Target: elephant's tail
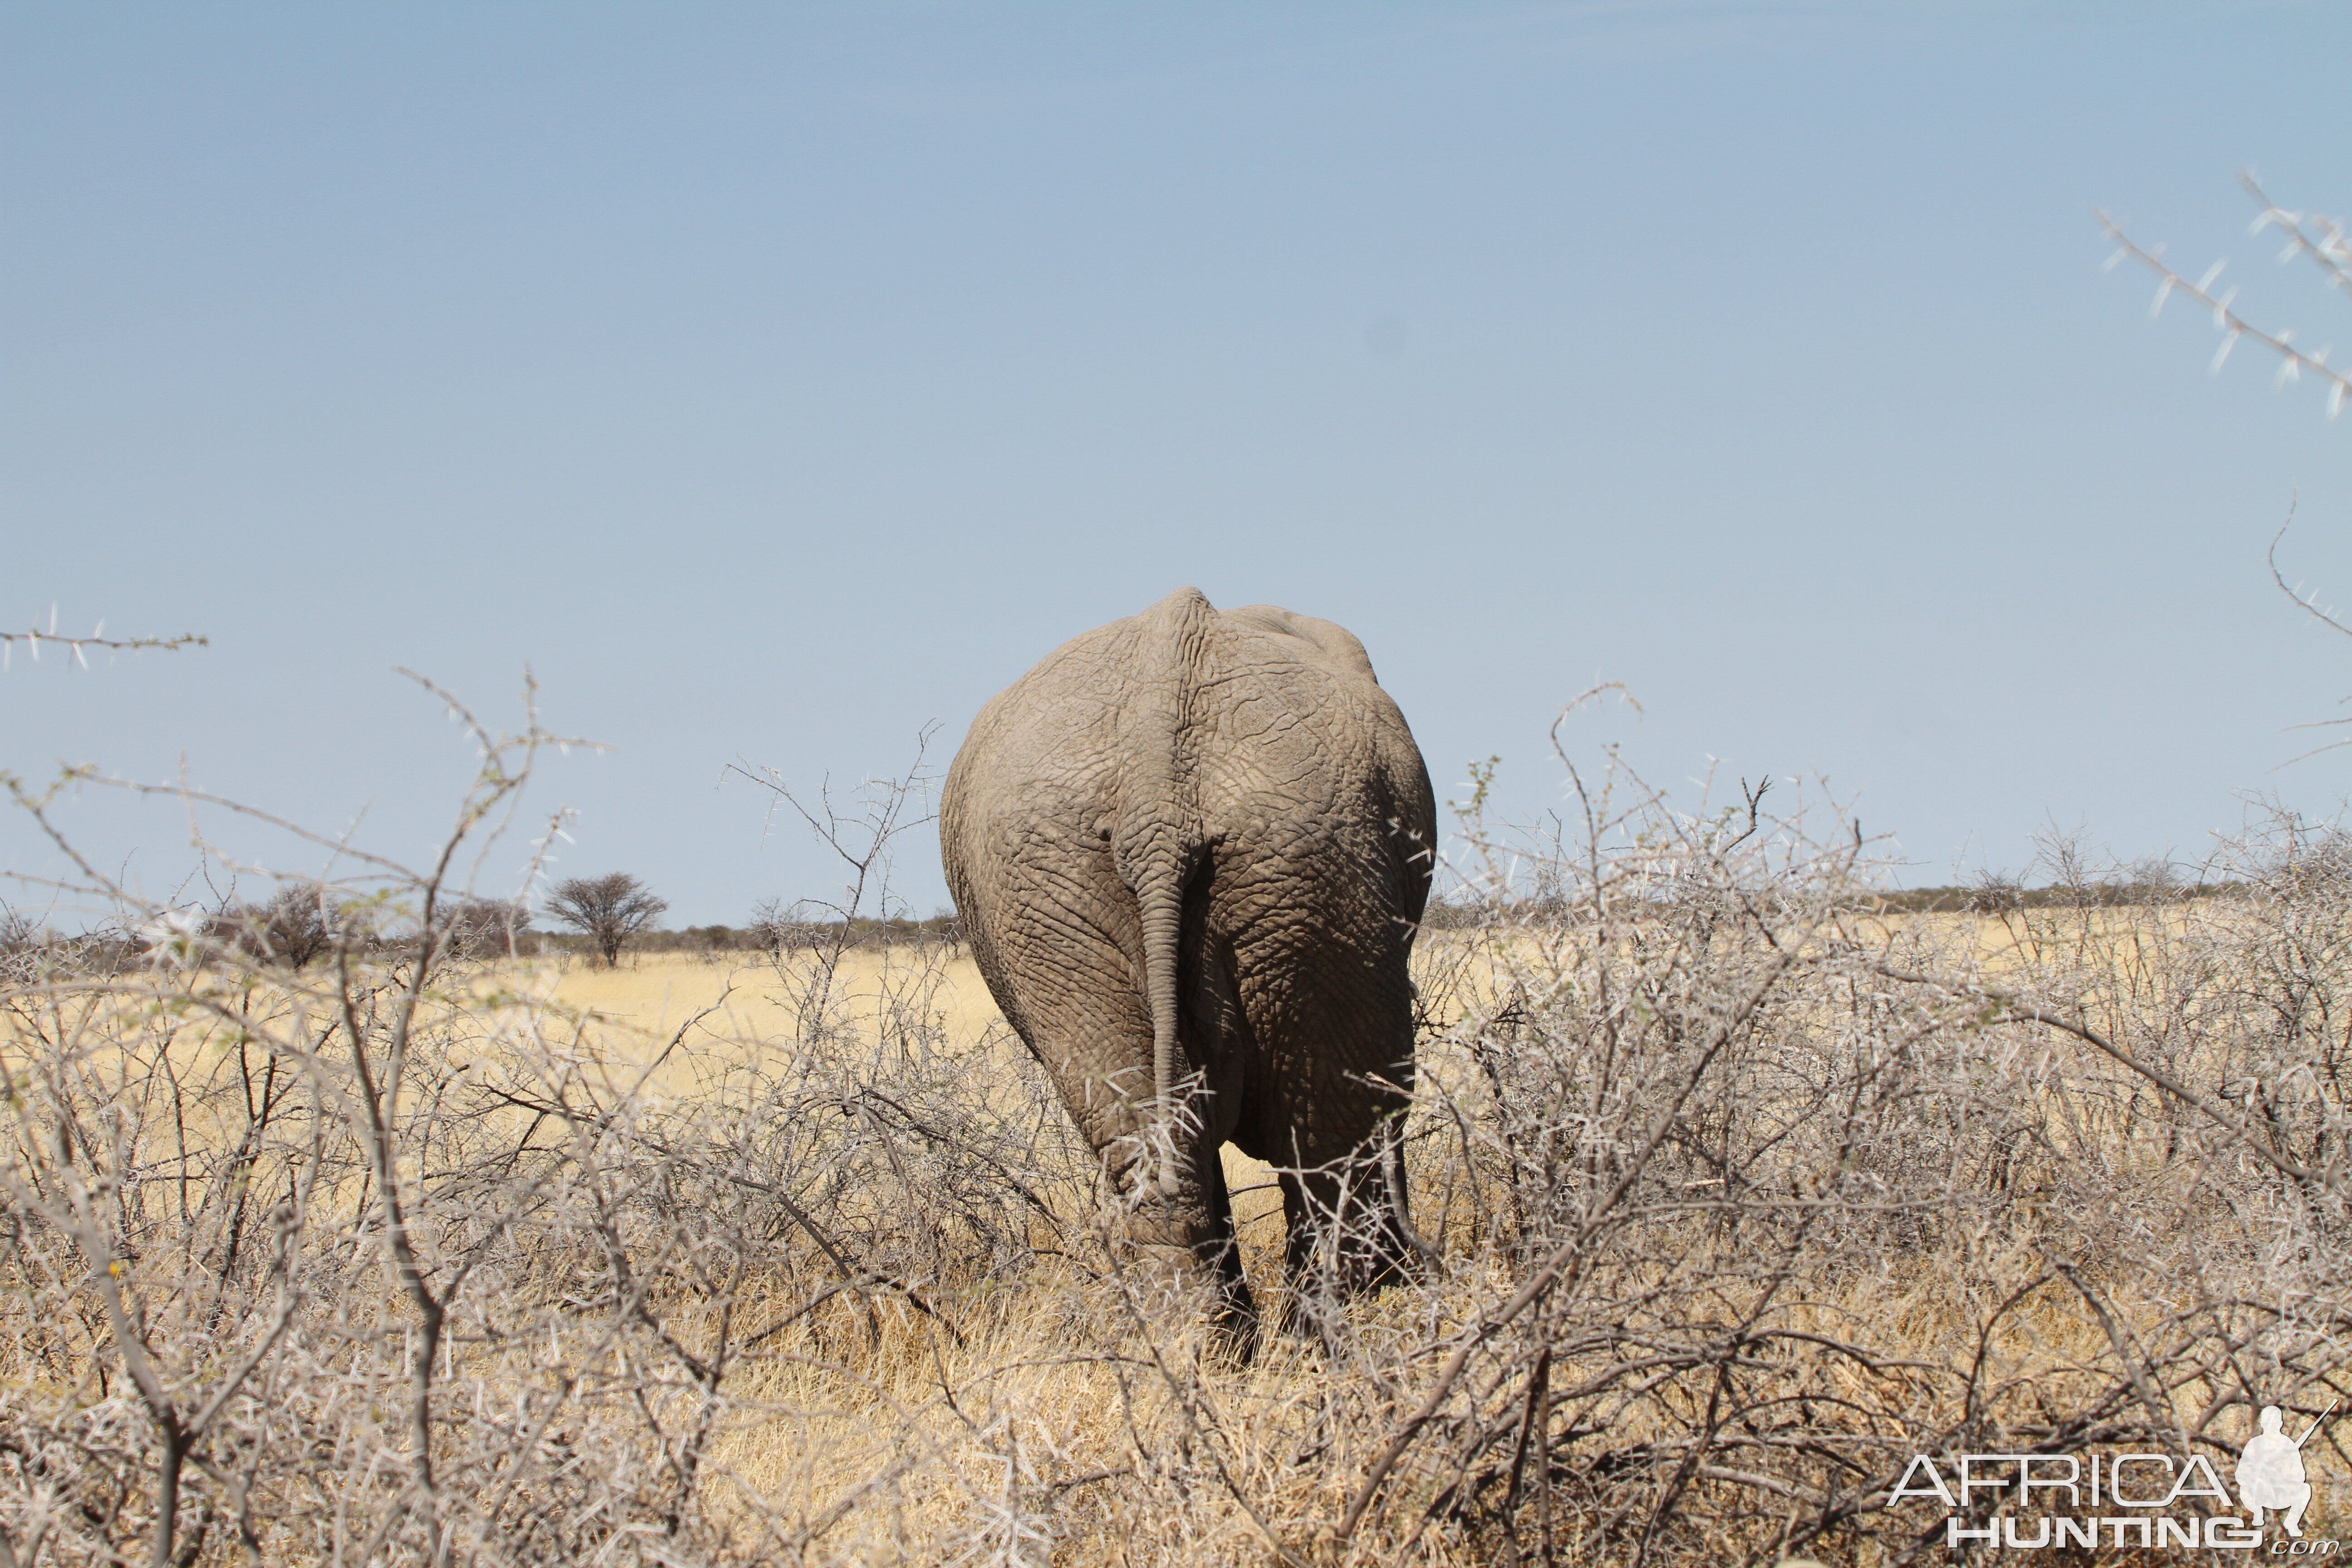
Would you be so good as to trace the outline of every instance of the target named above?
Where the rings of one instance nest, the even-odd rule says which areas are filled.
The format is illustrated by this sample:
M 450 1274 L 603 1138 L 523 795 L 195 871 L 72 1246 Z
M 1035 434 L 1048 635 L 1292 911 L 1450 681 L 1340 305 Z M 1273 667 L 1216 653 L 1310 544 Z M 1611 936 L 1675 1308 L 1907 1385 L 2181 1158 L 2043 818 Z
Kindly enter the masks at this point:
M 1156 674 L 1147 695 L 1139 694 L 1126 739 L 1126 791 L 1118 823 L 1115 854 L 1121 876 L 1136 899 L 1142 937 L 1144 984 L 1152 1025 L 1154 1111 L 1160 1168 L 1154 1182 L 1163 1193 L 1173 1193 L 1180 1174 L 1175 1160 L 1178 1065 L 1181 1058 L 1179 982 L 1183 899 L 1206 847 L 1187 755 L 1192 705 L 1217 626 L 1215 611 L 1197 590 L 1186 586 L 1143 613 L 1143 665 Z

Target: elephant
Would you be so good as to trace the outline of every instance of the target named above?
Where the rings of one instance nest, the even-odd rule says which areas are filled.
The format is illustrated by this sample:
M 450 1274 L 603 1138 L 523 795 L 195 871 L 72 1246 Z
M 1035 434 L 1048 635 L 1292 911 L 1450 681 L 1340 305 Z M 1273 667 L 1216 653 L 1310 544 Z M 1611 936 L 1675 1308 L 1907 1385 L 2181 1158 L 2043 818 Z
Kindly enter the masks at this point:
M 1408 963 L 1434 870 L 1435 812 L 1429 775 L 1408 726 L 1355 637 L 1338 625 L 1265 605 L 1218 612 L 1196 588 L 1183 587 L 1147 610 L 1068 641 L 982 709 L 947 773 L 939 814 L 944 868 L 975 962 L 1001 1011 L 1046 1071 L 1125 1207 L 1125 1240 L 1177 1275 L 1218 1291 L 1220 1319 L 1255 1342 L 1256 1312 L 1241 1265 L 1219 1149 L 1227 1141 L 1281 1172 L 1293 1315 L 1311 1279 L 1348 1295 L 1395 1279 L 1420 1241 L 1406 1213 L 1393 1126 L 1412 1089 L 1415 995 Z

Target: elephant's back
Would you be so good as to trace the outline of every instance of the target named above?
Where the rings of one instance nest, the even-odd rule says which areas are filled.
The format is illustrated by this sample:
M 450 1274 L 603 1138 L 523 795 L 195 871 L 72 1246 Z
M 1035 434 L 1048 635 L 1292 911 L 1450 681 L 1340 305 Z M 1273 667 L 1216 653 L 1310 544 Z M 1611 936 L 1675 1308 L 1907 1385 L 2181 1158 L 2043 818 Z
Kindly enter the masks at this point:
M 1423 763 L 1402 713 L 1378 681 L 1360 642 L 1339 626 L 1265 605 L 1216 613 L 1195 590 L 1183 589 L 1142 614 L 1109 623 L 1066 642 L 983 707 L 950 767 L 941 798 L 941 844 L 960 905 L 978 863 L 1109 854 L 1112 826 L 1140 793 L 1172 790 L 1165 811 L 1185 817 L 1185 837 L 1227 848 L 1221 858 L 1290 875 L 1327 861 L 1345 879 L 1393 869 L 1400 839 L 1423 848 L 1434 838 L 1433 799 Z
M 1065 642 L 982 708 L 950 770 L 947 795 L 971 805 L 989 796 L 1086 779 L 1097 773 L 1096 762 L 1160 740 L 1141 710 L 1156 697 L 1173 706 L 1178 746 L 1196 760 L 1230 749 L 1265 753 L 1271 770 L 1314 761 L 1298 745 L 1328 753 L 1318 773 L 1419 772 L 1419 755 L 1402 714 L 1379 683 L 1359 640 L 1335 624 L 1263 605 L 1218 613 L 1189 587 L 1144 613 L 1107 624 Z M 1170 636 L 1168 626 L 1189 619 L 1205 635 Z

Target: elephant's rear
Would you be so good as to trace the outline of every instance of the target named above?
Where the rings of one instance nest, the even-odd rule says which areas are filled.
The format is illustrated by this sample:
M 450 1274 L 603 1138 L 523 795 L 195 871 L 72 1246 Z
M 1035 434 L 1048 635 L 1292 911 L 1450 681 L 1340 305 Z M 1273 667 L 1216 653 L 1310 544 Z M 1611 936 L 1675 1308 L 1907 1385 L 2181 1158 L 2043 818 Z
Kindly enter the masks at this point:
M 985 708 L 950 768 L 941 803 L 942 856 L 979 966 L 1007 1016 L 1052 1074 L 1082 1131 L 1118 1171 L 1147 1174 L 1196 1250 L 1230 1225 L 1215 1150 L 1225 1138 L 1278 1165 L 1332 1163 L 1336 1174 L 1314 1191 L 1286 1180 L 1295 1260 L 1311 1212 L 1361 1183 L 1346 1169 L 1412 1080 L 1410 948 L 1430 885 L 1434 801 L 1412 735 L 1351 636 L 1335 626 L 1263 606 L 1219 614 L 1191 589 L 1064 646 Z
M 1271 1044 L 1307 1030 L 1314 1077 L 1384 1068 L 1410 1050 L 1409 948 L 1429 889 L 1435 808 L 1426 773 L 1408 729 L 1352 637 L 1338 626 L 1262 605 L 1220 614 L 1188 588 L 1145 612 L 1068 642 L 986 706 L 952 763 L 941 803 L 941 840 L 948 878 L 984 975 L 1014 1026 L 1041 1051 L 1040 980 L 1126 990 L 1141 1010 L 1116 1009 L 1157 1037 L 1202 1010 L 1177 969 L 1178 943 L 1231 951 L 1253 1035 Z M 1213 1068 L 1212 1042 L 1188 1039 L 1177 1068 Z

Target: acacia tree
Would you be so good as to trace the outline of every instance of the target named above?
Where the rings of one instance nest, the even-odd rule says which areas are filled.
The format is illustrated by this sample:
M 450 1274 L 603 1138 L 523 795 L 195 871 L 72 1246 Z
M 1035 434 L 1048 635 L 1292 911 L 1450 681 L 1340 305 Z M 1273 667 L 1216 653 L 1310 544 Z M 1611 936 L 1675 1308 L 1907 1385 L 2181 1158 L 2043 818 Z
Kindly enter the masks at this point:
M 609 966 L 616 965 L 620 949 L 630 937 L 647 928 L 669 906 L 632 874 L 615 872 L 597 879 L 568 879 L 555 887 L 547 909 L 551 918 L 588 936 Z

